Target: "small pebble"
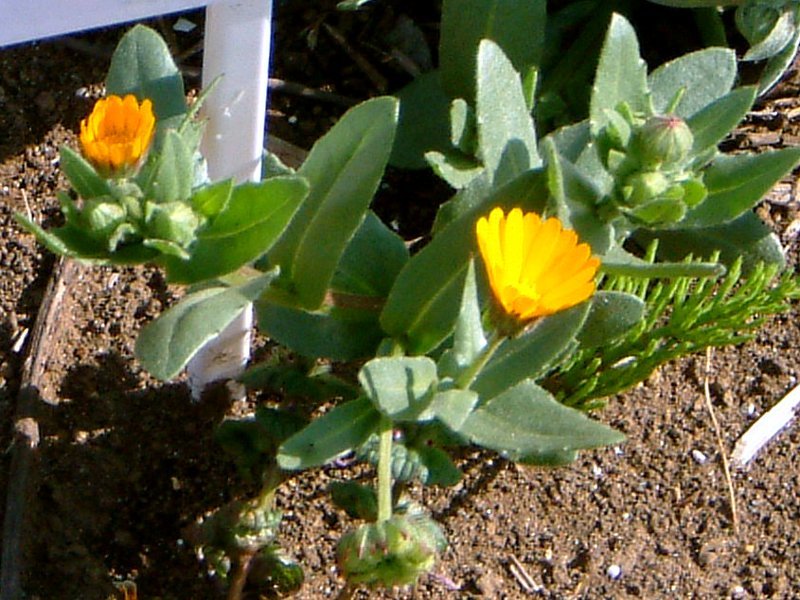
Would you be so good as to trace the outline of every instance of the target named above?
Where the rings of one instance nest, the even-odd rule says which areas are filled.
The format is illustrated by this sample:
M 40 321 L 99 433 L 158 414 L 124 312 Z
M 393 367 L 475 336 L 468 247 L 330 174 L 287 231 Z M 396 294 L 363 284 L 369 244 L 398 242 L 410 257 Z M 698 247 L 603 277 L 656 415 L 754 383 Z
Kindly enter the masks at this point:
M 739 600 L 746 597 L 746 592 L 744 588 L 739 585 L 735 585 L 731 590 L 731 597 L 735 600 Z
M 692 457 L 695 461 L 697 463 L 701 465 L 705 464 L 707 461 L 707 457 L 704 453 L 696 449 L 691 452 Z
M 622 570 L 620 566 L 615 564 L 611 564 L 607 569 L 606 573 L 609 578 L 613 580 L 616 580 L 620 578 L 622 573 Z

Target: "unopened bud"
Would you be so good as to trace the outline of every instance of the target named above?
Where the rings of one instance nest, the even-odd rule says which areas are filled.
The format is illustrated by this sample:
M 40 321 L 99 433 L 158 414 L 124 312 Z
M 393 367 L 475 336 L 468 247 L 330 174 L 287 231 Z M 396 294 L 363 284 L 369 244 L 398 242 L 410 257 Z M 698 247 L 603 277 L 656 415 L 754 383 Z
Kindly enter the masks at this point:
M 653 168 L 662 165 L 670 166 L 682 163 L 688 157 L 694 143 L 693 134 L 684 120 L 674 115 L 651 116 L 638 130 L 634 139 L 634 148 L 642 165 Z
M 432 522 L 419 523 L 419 519 L 396 515 L 385 521 L 365 524 L 342 537 L 337 548 L 337 560 L 342 573 L 350 583 L 367 585 L 371 587 L 380 586 L 387 588 L 414 584 L 421 575 L 430 571 L 434 564 L 440 549 L 439 536 L 432 535 L 430 527 L 439 528 Z

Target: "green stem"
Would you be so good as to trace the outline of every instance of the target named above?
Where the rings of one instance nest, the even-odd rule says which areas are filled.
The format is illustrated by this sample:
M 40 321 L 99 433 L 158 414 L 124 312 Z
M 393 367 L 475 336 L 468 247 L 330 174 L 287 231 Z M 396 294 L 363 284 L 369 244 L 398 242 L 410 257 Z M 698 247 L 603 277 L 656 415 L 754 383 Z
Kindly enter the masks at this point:
M 469 388 L 478 374 L 488 362 L 494 354 L 497 349 L 506 338 L 505 336 L 494 334 L 489 340 L 481 352 L 469 366 L 461 374 L 456 381 L 456 386 L 461 389 L 469 389 Z
M 378 512 L 377 521 L 382 522 L 388 520 L 392 515 L 392 458 L 393 424 L 389 417 L 382 416 L 379 427 L 379 445 L 378 480 L 377 484 L 378 490 Z

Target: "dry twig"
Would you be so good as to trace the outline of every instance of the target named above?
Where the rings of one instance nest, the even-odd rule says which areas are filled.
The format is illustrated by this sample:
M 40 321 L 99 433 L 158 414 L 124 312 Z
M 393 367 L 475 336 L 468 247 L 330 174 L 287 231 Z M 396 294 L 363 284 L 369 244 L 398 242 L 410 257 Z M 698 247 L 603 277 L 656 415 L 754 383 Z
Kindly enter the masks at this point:
M 704 399 L 714 427 L 728 490 L 734 533 L 739 535 L 739 522 L 735 490 L 733 485 L 728 457 L 725 448 L 720 426 L 715 414 L 711 399 L 709 383 L 711 368 L 711 353 L 712 349 L 710 347 L 706 349 L 706 356 L 704 380 Z

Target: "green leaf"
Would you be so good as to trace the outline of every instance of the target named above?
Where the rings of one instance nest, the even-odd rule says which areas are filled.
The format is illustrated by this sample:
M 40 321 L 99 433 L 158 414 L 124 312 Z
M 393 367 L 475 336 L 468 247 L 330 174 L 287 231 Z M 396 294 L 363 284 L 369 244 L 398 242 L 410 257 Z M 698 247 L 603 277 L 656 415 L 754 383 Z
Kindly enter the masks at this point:
M 612 291 L 599 291 L 593 296 L 591 306 L 586 320 L 577 338 L 582 347 L 599 347 L 623 334 L 640 322 L 645 315 L 645 304 L 639 297 L 627 293 Z
M 198 213 L 208 218 L 214 218 L 227 207 L 234 188 L 234 183 L 232 179 L 227 179 L 204 186 L 196 191 L 190 199 L 192 207 Z
M 595 208 L 604 196 L 594 183 L 601 177 L 592 178 L 559 154 L 552 139 L 545 139 L 543 147 L 547 162 L 548 188 L 552 200 L 555 205 L 556 214 L 566 228 L 575 230 L 582 241 L 588 243 L 595 254 L 605 254 L 612 244 L 614 234 L 613 227 L 598 218 Z
M 505 340 L 489 361 L 478 374 L 470 388 L 479 393 L 484 402 L 526 379 L 535 379 L 541 376 L 560 359 L 582 327 L 587 317 L 591 304 L 587 301 L 566 311 L 541 319 L 522 335 Z
M 397 275 L 409 258 L 409 252 L 403 240 L 386 226 L 372 211 L 368 211 L 364 220 L 345 250 L 334 274 L 331 284 L 332 289 L 353 294 L 382 297 L 387 295 Z
M 357 483 L 353 481 L 334 481 L 329 487 L 332 501 L 352 518 L 361 519 L 366 521 L 373 522 L 377 519 L 377 497 L 374 488 Z
M 698 228 L 674 229 L 654 231 L 637 231 L 635 235 L 637 240 L 645 244 L 655 239 L 659 240 L 658 255 L 668 260 L 681 260 L 691 253 L 696 256 L 709 256 L 716 251 L 720 253 L 720 262 L 730 266 L 737 258 L 742 257 L 742 272 L 748 275 L 758 263 L 776 264 L 783 268 L 786 261 L 780 241 L 774 233 L 752 212 L 746 212 L 731 222 L 708 228 Z
M 108 250 L 105 244 L 90 236 L 84 229 L 70 225 L 50 230 L 45 230 L 39 225 L 21 213 L 16 213 L 15 218 L 20 225 L 28 231 L 36 236 L 37 240 L 49 250 L 58 255 L 88 260 L 108 258 Z
M 177 283 L 193 283 L 229 273 L 264 254 L 281 235 L 308 191 L 308 186 L 305 181 L 297 177 L 277 177 L 258 183 L 245 183 L 234 188 L 227 205 L 208 227 L 201 230 L 195 243 L 189 248 L 191 257 L 185 261 L 170 258 L 165 260 L 169 281 Z
M 791 41 L 780 53 L 771 57 L 768 61 L 761 74 L 759 81 L 759 95 L 765 94 L 772 86 L 776 84 L 791 65 L 800 45 L 800 28 L 797 28 Z
M 342 309 L 334 308 L 326 312 L 310 312 L 300 309 L 276 304 L 263 300 L 256 303 L 256 312 L 260 329 L 272 339 L 288 347 L 300 355 L 312 358 L 326 358 L 338 361 L 347 361 L 366 358 L 374 354 L 385 334 L 378 323 L 376 311 L 370 310 Z
M 472 390 L 452 389 L 437 392 L 433 397 L 429 405 L 422 415 L 422 419 L 437 419 L 451 430 L 455 432 L 459 432 L 468 416 L 479 402 L 479 395 Z
M 439 371 L 441 375 L 456 378 L 461 371 L 473 362 L 480 352 L 486 345 L 486 340 L 483 329 L 481 312 L 476 281 L 474 260 L 470 260 L 464 285 L 458 316 L 456 323 L 452 348 L 445 352 L 439 362 Z
M 190 197 L 194 179 L 194 161 L 192 151 L 188 148 L 179 134 L 173 130 L 167 130 L 164 135 L 163 143 L 156 160 L 148 165 L 138 178 L 146 197 L 161 202 L 183 201 Z
M 757 90 L 754 86 L 739 88 L 721 97 L 704 108 L 696 112 L 686 120 L 694 138 L 692 153 L 696 155 L 701 153 L 708 149 L 713 148 L 729 134 L 735 126 L 741 122 L 754 102 Z
M 397 120 L 397 102 L 394 98 L 384 97 L 367 101 L 348 111 L 332 129 L 316 143 L 297 174 L 308 180 L 311 191 L 270 258 L 290 275 L 300 301 L 305 308 L 314 309 L 321 305 L 338 263 L 348 243 L 360 225 L 380 181 L 390 152 Z
M 614 111 L 624 101 L 632 111 L 649 114 L 651 109 L 648 94 L 646 65 L 639 55 L 639 46 L 634 29 L 624 17 L 614 13 L 611 21 L 600 56 L 590 102 L 590 120 L 592 133 L 596 134 L 607 124 L 609 119 L 607 111 Z
M 106 180 L 99 175 L 91 164 L 80 155 L 67 146 L 61 146 L 60 151 L 60 158 L 59 163 L 60 167 L 69 180 L 73 188 L 81 198 L 88 199 L 110 195 L 110 189 Z
M 461 189 L 465 187 L 484 171 L 484 167 L 476 162 L 474 158 L 452 152 L 445 153 L 434 151 L 430 151 L 425 154 L 425 159 L 437 175 L 444 180 L 452 187 L 456 189 Z
M 277 457 L 278 466 L 286 470 L 299 470 L 322 465 L 334 459 L 341 454 L 359 446 L 376 430 L 381 417 L 368 398 L 364 397 L 342 404 L 312 421 L 309 425 L 286 441 L 279 450 Z
M 477 67 L 476 115 L 478 126 L 478 154 L 485 167 L 493 176 L 495 184 L 506 183 L 527 170 L 541 165 L 533 122 L 527 107 L 519 75 L 500 47 L 492 41 L 482 40 L 479 47 Z
M 614 444 L 623 441 L 624 436 L 605 425 L 591 419 L 581 412 L 560 404 L 546 391 L 531 381 L 523 381 L 489 401 L 471 414 L 460 432 L 477 445 L 497 451 L 511 458 L 525 457 L 528 461 L 535 456 L 541 461 L 551 457 L 562 460 L 565 452 Z
M 163 313 L 154 321 L 144 327 L 137 338 L 135 350 L 137 359 L 154 376 L 163 380 L 170 379 L 178 374 L 203 345 L 217 335 L 269 286 L 276 276 L 276 272 L 269 272 L 237 287 L 213 287 L 185 296 L 180 302 Z
M 161 37 L 153 30 L 141 25 L 136 25 L 122 37 L 113 55 L 106 82 L 107 93 L 122 96 L 133 93 L 140 102 L 148 97 L 153 103 L 154 111 L 159 122 L 186 113 L 185 95 L 182 77 L 173 60 L 168 47 Z
M 793 3 L 784 3 L 780 11 L 766 3 L 756 2 L 749 2 L 739 7 L 736 12 L 736 22 L 738 28 L 748 40 L 751 46 L 741 60 L 748 61 L 761 61 L 776 55 L 790 44 L 796 31 L 795 15 L 797 8 Z M 765 3 L 766 7 L 762 8 Z
M 429 404 L 433 396 L 433 388 L 437 381 L 436 364 L 429 357 L 381 357 L 370 360 L 359 371 L 358 379 L 367 395 L 379 411 L 395 421 L 415 421 Z
M 786 148 L 779 150 L 766 152 L 755 155 L 728 155 L 719 157 L 705 172 L 704 181 L 708 191 L 708 197 L 697 207 L 689 211 L 682 225 L 693 227 L 705 227 L 717 225 L 733 220 L 751 208 L 783 177 L 800 161 L 800 148 Z
M 612 275 L 647 278 L 706 277 L 717 277 L 725 273 L 725 267 L 718 263 L 686 262 L 662 262 L 652 263 L 641 259 L 629 253 L 619 246 L 615 246 L 603 257 L 600 270 L 605 273 Z M 663 229 L 655 231 L 636 230 L 636 239 L 649 239 L 666 237 L 676 230 L 668 230 Z M 640 233 L 645 234 L 643 238 L 639 237 Z M 679 258 L 684 258 L 685 253 Z
M 426 473 L 420 478 L 425 485 L 445 486 L 449 487 L 457 484 L 462 479 L 462 473 L 456 466 L 448 454 L 440 448 L 429 446 L 420 446 L 413 449 L 418 453 L 420 462 L 425 467 Z
M 475 60 L 480 42 L 486 38 L 496 43 L 510 59 L 514 69 L 519 72 L 527 72 L 530 66 L 539 66 L 543 50 L 546 20 L 546 0 L 445 0 L 442 7 L 441 33 L 439 51 L 442 82 L 444 89 L 451 98 L 462 98 L 472 103 L 475 96 Z
M 424 156 L 427 151 L 438 151 L 443 152 L 450 149 L 450 130 L 448 126 L 450 106 L 450 99 L 443 91 L 438 70 L 422 74 L 396 94 L 400 104 L 397 130 L 389 162 L 394 166 L 409 169 L 422 169 L 428 166 Z
M 649 76 L 648 81 L 653 104 L 656 114 L 666 114 L 677 95 L 682 93 L 680 100 L 671 113 L 686 119 L 690 117 L 710 104 L 721 98 L 731 90 L 737 73 L 736 57 L 734 51 L 726 48 L 709 48 L 685 55 L 662 65 Z

